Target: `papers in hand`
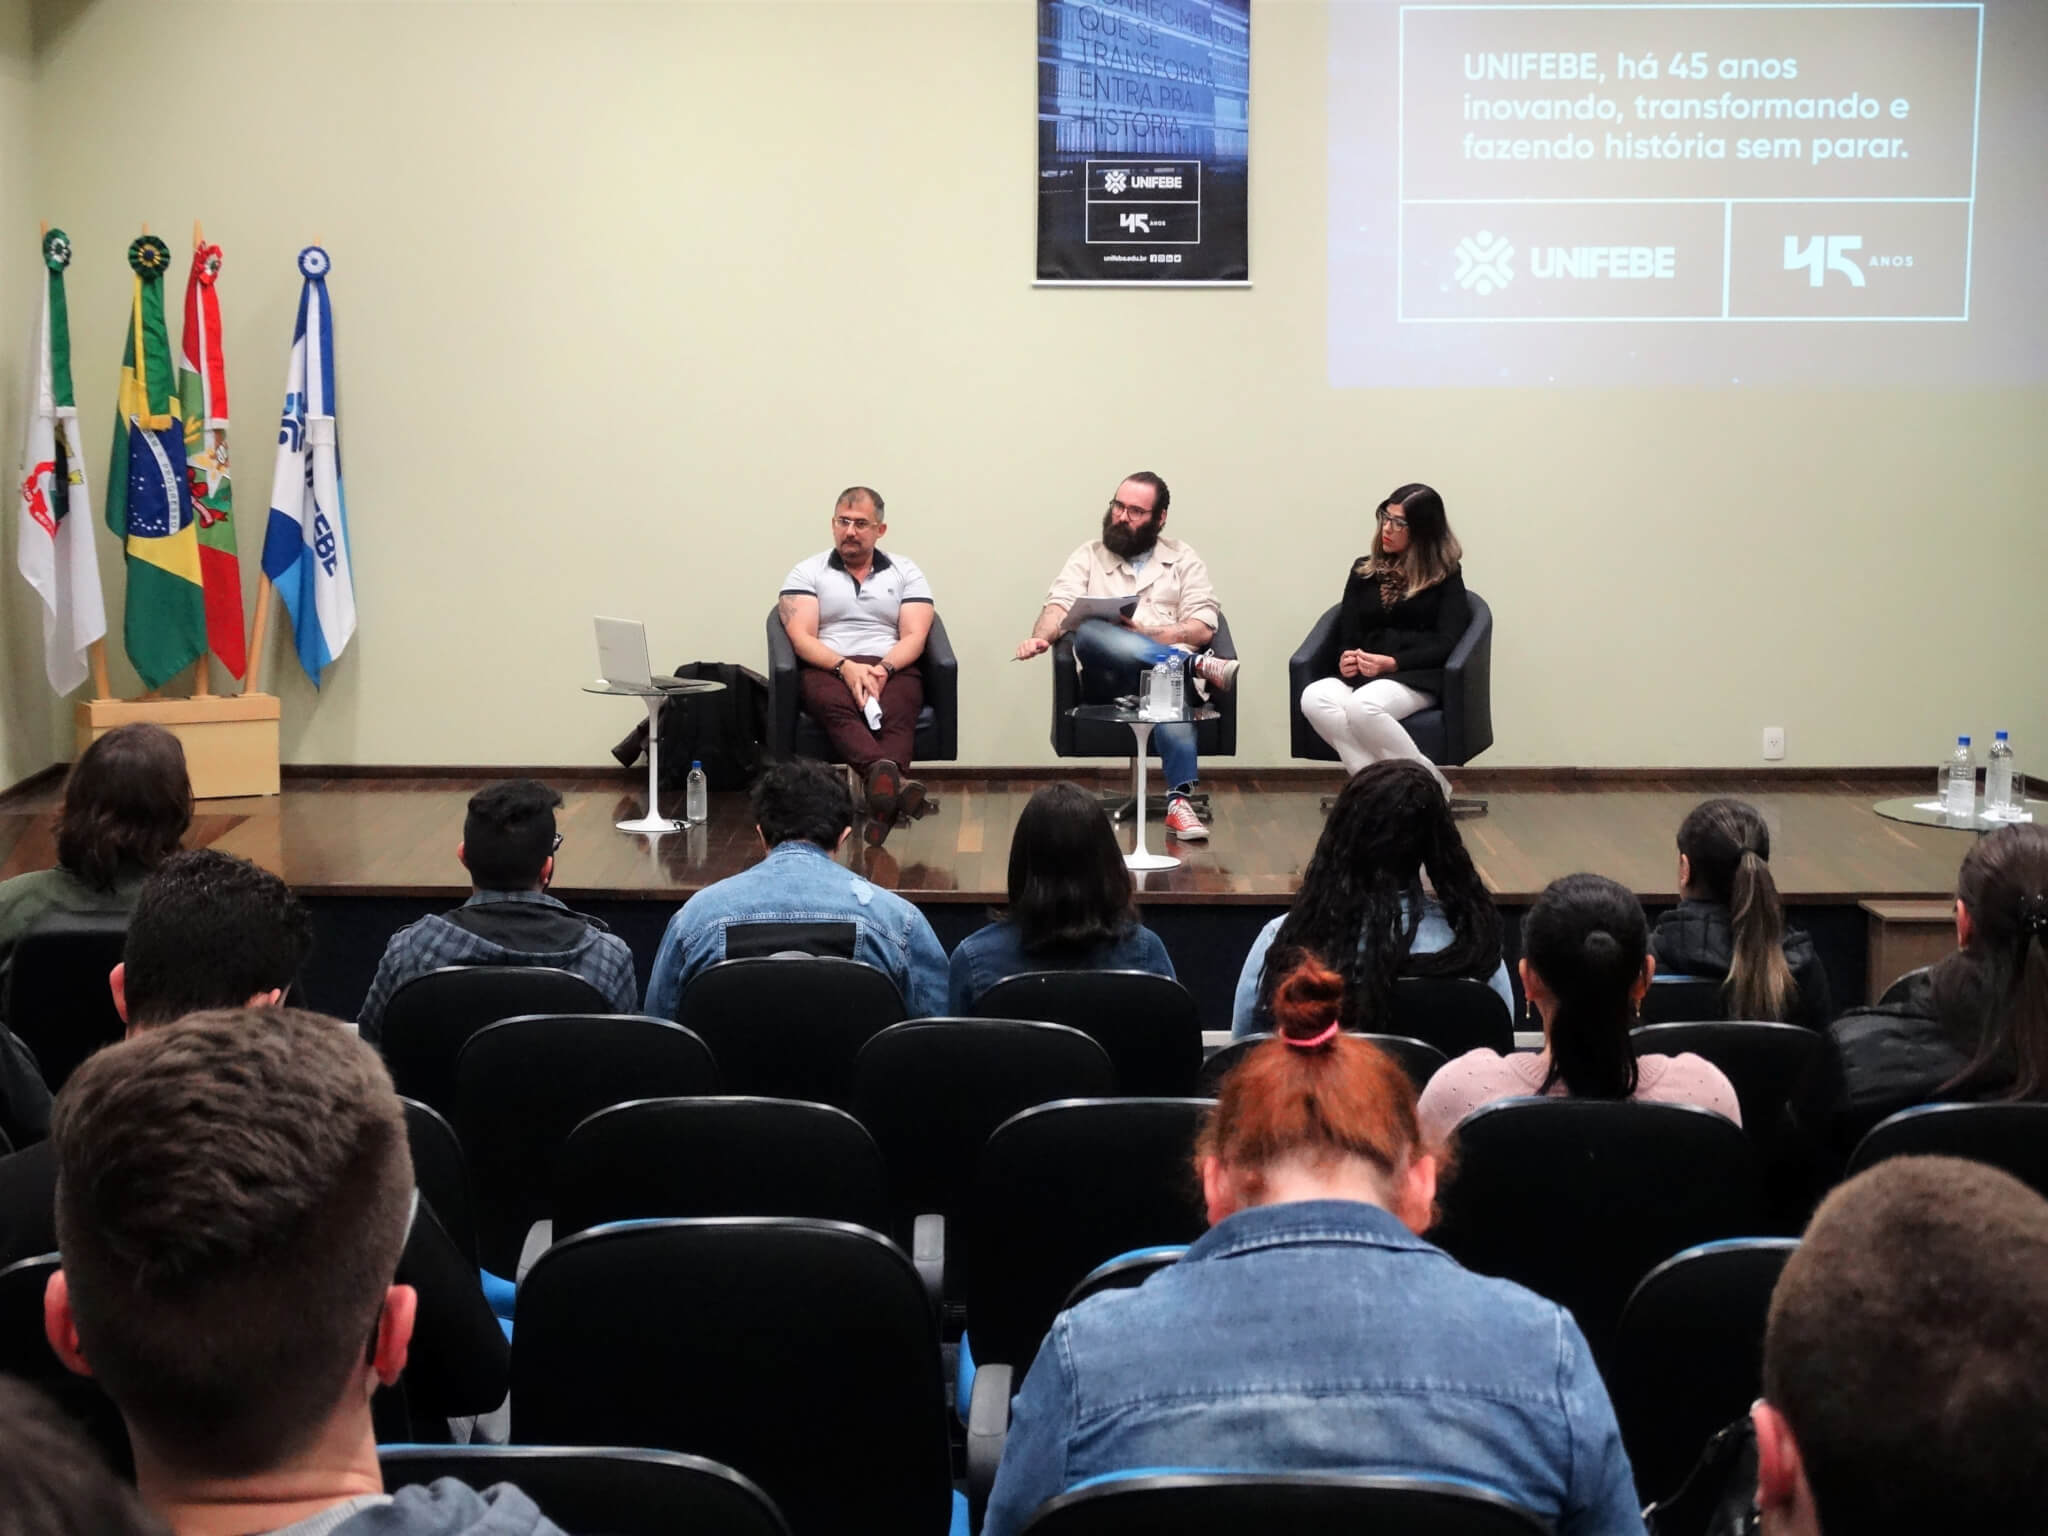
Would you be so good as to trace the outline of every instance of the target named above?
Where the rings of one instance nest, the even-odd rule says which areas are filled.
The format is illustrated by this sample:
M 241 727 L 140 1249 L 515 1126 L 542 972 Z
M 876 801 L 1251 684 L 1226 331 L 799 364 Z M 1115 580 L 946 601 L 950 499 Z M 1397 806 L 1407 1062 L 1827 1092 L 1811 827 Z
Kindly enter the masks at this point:
M 1059 631 L 1061 635 L 1069 634 L 1080 624 L 1091 619 L 1102 619 L 1112 623 L 1131 617 L 1136 611 L 1139 599 L 1135 596 L 1120 597 L 1080 597 L 1069 607 L 1062 620 Z

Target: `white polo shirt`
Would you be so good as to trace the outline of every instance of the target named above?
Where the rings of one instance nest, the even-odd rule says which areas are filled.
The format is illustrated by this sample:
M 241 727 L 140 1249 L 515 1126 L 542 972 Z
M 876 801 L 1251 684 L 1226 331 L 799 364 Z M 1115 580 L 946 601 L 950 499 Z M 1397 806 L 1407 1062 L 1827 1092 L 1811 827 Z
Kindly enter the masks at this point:
M 780 595 L 815 595 L 819 604 L 818 639 L 843 656 L 883 656 L 898 641 L 900 608 L 907 603 L 933 603 L 933 597 L 923 574 L 910 560 L 875 549 L 866 581 L 856 581 L 835 549 L 802 561 L 786 576 Z

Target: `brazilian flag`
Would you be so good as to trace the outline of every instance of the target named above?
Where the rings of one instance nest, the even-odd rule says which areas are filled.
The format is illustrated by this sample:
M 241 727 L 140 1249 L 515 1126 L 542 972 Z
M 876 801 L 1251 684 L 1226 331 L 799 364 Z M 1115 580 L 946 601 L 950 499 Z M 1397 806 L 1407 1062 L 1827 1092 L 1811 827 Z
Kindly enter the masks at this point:
M 145 235 L 129 247 L 129 263 L 135 274 L 131 315 L 121 371 L 106 502 L 106 525 L 124 544 L 128 571 L 124 637 L 127 654 L 146 687 L 157 690 L 206 654 L 207 636 L 201 559 L 191 500 L 177 371 L 167 329 L 162 284 L 171 254 L 163 240 Z

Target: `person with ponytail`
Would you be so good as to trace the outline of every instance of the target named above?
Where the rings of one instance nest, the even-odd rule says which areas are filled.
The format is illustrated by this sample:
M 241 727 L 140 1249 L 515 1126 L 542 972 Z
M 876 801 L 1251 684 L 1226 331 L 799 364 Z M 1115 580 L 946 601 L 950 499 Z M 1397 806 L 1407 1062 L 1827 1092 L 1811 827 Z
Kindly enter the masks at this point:
M 1255 1047 L 1223 1080 L 1193 1150 L 1211 1229 L 1178 1261 L 1135 1289 L 1102 1292 L 1057 1317 L 1020 1390 L 982 1536 L 1015 1536 L 1041 1503 L 1088 1479 L 1151 1466 L 1273 1473 L 1377 1474 L 1464 1481 L 1496 1491 L 1567 1536 L 1625 1536 L 1645 1529 L 1611 1403 L 1580 1330 L 1566 1310 L 1509 1281 L 1471 1274 L 1421 1236 L 1432 1218 L 1441 1157 L 1422 1136 L 1412 1086 L 1388 1055 L 1340 1027 L 1347 985 L 1341 974 L 1306 956 L 1276 982 L 1271 1007 L 1278 1038 Z
M 1839 1173 L 1860 1137 L 1884 1118 L 1902 1109 L 1937 1101 L 2048 1101 L 2048 828 L 2031 823 L 2001 827 L 1975 841 L 1958 874 L 1955 919 L 1958 949 L 1935 964 L 1905 978 L 1897 1001 L 1847 1011 L 1830 1026 L 1820 1060 L 1793 1102 L 1794 1122 L 1815 1141 L 1816 1171 L 1826 1178 Z
M 1340 1017 L 1346 1031 L 1388 1032 L 1395 979 L 1400 976 L 1463 976 L 1488 982 L 1512 1014 L 1515 996 L 1502 956 L 1499 914 L 1465 847 L 1447 802 L 1426 764 L 1396 760 L 1372 764 L 1355 774 L 1333 804 L 1290 909 L 1260 930 L 1243 965 L 1233 1001 L 1232 1033 L 1238 1037 L 1270 1030 L 1270 997 L 1277 981 L 1303 952 L 1331 957 L 1346 986 Z
M 1786 924 L 1783 904 L 1769 866 L 1771 835 L 1756 808 L 1733 797 L 1703 801 L 1684 818 L 1677 833 L 1679 906 L 1659 919 L 1651 939 L 1652 952 L 1663 972 L 1723 982 L 1725 1019 L 1792 1022 L 1814 1029 L 1824 1028 L 1834 1013 L 1826 972 L 1809 935 Z
M 1543 1021 L 1544 1049 L 1503 1055 L 1481 1048 L 1454 1059 L 1434 1073 L 1421 1098 L 1420 1111 L 1425 1136 L 1441 1144 L 1464 1117 L 1486 1104 L 1504 1098 L 1542 1095 L 1691 1104 L 1710 1109 L 1740 1124 L 1739 1100 L 1731 1083 L 1719 1069 L 1695 1054 L 1637 1056 L 1630 1034 L 1656 967 L 1641 906 L 1628 888 L 1598 875 L 1575 873 L 1548 884 L 1523 922 L 1520 969 L 1525 993 Z

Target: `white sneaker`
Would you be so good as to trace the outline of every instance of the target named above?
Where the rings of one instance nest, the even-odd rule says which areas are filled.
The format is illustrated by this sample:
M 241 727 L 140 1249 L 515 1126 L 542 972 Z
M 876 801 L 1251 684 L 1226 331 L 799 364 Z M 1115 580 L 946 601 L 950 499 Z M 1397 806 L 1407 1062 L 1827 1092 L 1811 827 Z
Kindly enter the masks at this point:
M 1199 819 L 1187 797 L 1177 795 L 1170 798 L 1165 819 L 1165 826 L 1169 835 L 1182 841 L 1200 841 L 1209 838 L 1209 828 Z
M 1231 692 L 1240 663 L 1235 658 L 1223 658 L 1207 652 L 1194 656 L 1191 669 L 1204 683 L 1220 692 Z

